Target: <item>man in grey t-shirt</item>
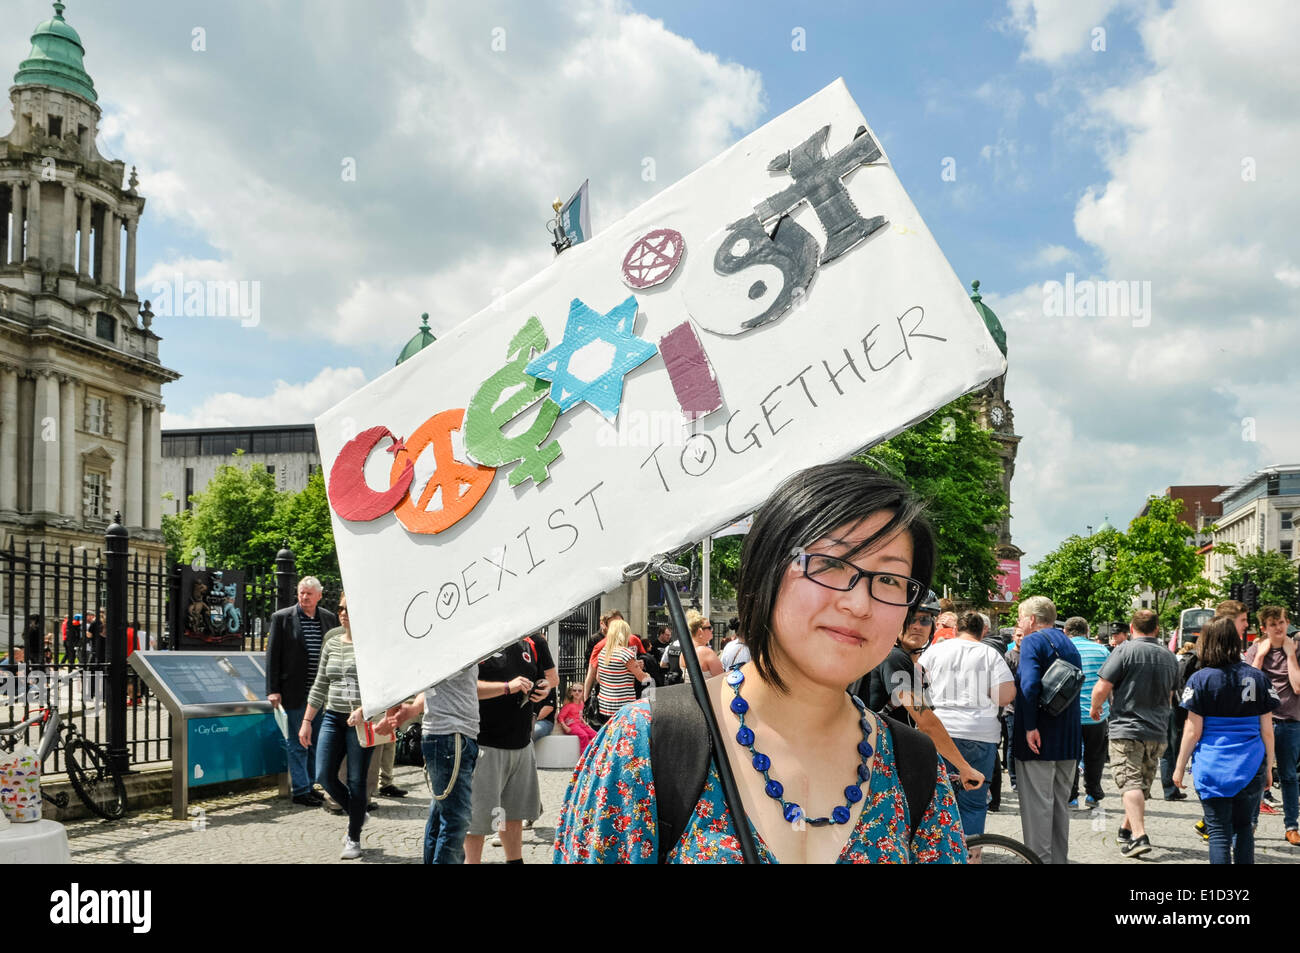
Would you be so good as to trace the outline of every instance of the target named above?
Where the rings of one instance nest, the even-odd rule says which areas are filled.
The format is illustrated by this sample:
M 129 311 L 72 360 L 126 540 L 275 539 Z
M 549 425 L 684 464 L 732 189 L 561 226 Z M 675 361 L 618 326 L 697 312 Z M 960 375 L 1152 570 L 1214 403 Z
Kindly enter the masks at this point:
M 427 690 L 413 702 L 391 708 L 389 714 L 399 725 L 422 712 L 422 751 L 433 796 L 426 825 L 423 858 L 424 864 L 456 864 L 465 862 L 464 843 L 471 814 L 471 784 L 478 755 L 479 705 L 477 690 L 477 664 L 473 665 Z
M 1122 794 L 1126 818 L 1118 833 L 1122 853 L 1129 857 L 1139 856 L 1152 849 L 1144 827 L 1145 801 L 1149 796 L 1161 755 L 1167 743 L 1168 722 L 1174 699 L 1173 693 L 1177 678 L 1176 657 L 1158 640 L 1158 617 L 1154 611 L 1143 609 L 1134 613 L 1132 620 L 1133 636 L 1116 647 L 1099 670 L 1091 701 L 1091 718 L 1099 721 L 1103 704 L 1110 698 L 1109 738 L 1112 773 Z

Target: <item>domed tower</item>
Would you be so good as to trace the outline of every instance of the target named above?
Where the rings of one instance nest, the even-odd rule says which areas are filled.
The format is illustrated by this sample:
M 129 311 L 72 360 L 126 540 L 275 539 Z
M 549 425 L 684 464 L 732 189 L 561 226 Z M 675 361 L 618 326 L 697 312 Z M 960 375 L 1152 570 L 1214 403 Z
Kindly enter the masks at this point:
M 403 347 L 395 362 L 395 366 L 399 365 L 437 340 L 428 326 L 428 314 L 424 312 L 421 316 L 421 324 L 419 330 Z
M 20 62 L 10 92 L 13 126 L 0 140 L 0 536 L 103 546 L 103 529 L 119 510 L 136 544 L 160 543 L 161 386 L 180 375 L 159 363 L 158 338 L 149 327 L 153 314 L 139 302 L 136 287 L 136 228 L 145 204 L 133 168 L 124 189 L 125 163 L 102 156 L 95 143 L 101 114 L 96 88 L 84 65 L 85 48 L 77 31 L 65 20 L 63 2 L 54 2 L 54 16 L 34 27 L 29 55 Z
M 1014 433 L 1014 414 L 1005 394 L 1005 374 L 991 381 L 975 394 L 975 407 L 978 421 L 982 427 L 989 430 L 999 449 L 1002 467 L 1002 486 L 1009 502 L 1012 498 L 1011 485 L 1018 445 L 1022 437 Z M 1001 567 L 999 602 L 1007 602 L 1006 594 L 1019 589 L 1020 559 L 1024 552 L 1011 542 L 1010 507 L 1008 514 L 999 527 L 996 551 Z M 972 281 L 972 302 L 1005 357 L 1007 353 L 1007 341 L 1005 331 L 995 313 L 983 303 L 979 290 L 980 281 Z

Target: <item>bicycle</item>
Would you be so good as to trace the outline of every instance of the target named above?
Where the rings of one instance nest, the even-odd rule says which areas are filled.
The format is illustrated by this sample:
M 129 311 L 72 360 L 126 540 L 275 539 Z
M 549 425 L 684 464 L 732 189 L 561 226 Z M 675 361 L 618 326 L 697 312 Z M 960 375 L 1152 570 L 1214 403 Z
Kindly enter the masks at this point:
M 40 708 L 34 716 L 0 731 L 0 749 L 12 752 L 20 740 L 25 739 L 28 728 L 43 724 L 44 728 L 37 750 L 37 759 L 44 771 L 44 763 L 59 742 L 60 729 L 67 736 L 62 743 L 67 774 L 74 790 L 88 809 L 105 820 L 118 820 L 125 816 L 127 808 L 127 795 L 125 783 L 120 773 L 113 767 L 105 750 L 99 745 L 82 736 L 71 722 L 62 722 L 59 712 L 56 687 L 53 701 L 48 707 Z M 69 800 L 65 791 L 54 797 L 42 789 L 43 798 L 61 809 L 66 808 Z M 61 681 L 72 676 L 62 676 Z
M 992 834 L 982 834 L 969 837 L 965 840 L 969 851 L 980 849 L 980 864 L 1042 864 L 1041 859 L 1025 845 L 1009 837 Z

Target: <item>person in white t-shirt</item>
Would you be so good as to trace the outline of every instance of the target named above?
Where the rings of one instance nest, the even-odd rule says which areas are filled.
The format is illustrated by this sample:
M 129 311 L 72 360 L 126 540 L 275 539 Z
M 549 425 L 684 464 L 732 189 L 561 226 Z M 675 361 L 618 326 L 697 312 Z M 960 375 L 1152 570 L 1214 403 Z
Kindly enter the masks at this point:
M 996 769 L 997 745 L 1000 737 L 999 708 L 1015 700 L 1015 682 L 1009 667 L 996 650 L 981 642 L 986 625 L 979 612 L 966 612 L 958 619 L 958 637 L 930 646 L 919 660 L 930 682 L 934 712 L 952 738 L 960 754 L 988 779 Z M 988 780 L 976 790 L 957 790 L 957 798 L 963 829 L 968 837 L 983 833 L 987 810 Z

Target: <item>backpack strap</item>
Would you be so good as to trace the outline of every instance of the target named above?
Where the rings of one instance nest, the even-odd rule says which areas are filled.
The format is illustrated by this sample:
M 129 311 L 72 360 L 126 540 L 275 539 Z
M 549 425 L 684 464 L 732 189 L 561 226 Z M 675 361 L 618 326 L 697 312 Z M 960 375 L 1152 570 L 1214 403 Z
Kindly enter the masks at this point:
M 916 729 L 891 719 L 887 725 L 893 741 L 895 766 L 908 808 L 909 818 L 909 846 L 915 837 L 923 816 L 934 798 L 937 782 L 937 748 L 928 736 Z
M 682 836 L 706 783 L 712 752 L 712 745 L 705 717 L 687 684 L 679 684 L 655 690 L 650 701 L 651 727 L 649 743 L 652 773 L 654 778 L 658 821 L 658 862 L 663 863 Z

